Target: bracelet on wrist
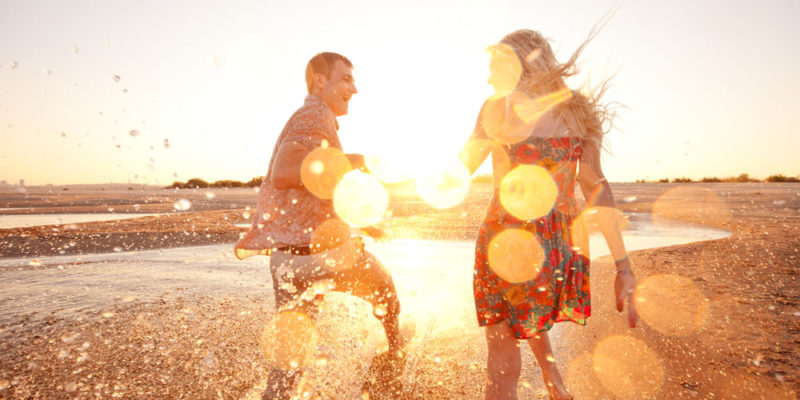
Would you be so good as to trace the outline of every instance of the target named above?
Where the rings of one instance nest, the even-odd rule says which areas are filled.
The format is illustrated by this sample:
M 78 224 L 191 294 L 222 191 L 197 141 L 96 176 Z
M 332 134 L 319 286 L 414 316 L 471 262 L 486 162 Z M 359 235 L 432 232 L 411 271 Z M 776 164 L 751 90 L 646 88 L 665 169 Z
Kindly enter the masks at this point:
M 633 275 L 633 271 L 630 269 L 623 269 L 621 270 L 617 270 L 616 273 L 619 274 L 623 275 L 626 274 Z

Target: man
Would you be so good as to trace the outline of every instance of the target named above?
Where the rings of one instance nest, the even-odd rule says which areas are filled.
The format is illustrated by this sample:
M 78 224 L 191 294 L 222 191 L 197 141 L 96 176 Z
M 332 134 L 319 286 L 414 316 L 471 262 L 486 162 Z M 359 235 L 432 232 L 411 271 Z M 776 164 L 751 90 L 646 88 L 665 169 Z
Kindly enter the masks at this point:
M 372 303 L 374 316 L 382 323 L 389 345 L 389 354 L 402 359 L 401 344 L 398 320 L 400 307 L 393 281 L 389 273 L 373 255 L 365 251 L 359 238 L 351 238 L 349 228 L 336 216 L 330 194 L 316 189 L 314 183 L 309 181 L 308 164 L 303 161 L 317 149 L 338 151 L 348 168 L 364 168 L 364 157 L 357 154 L 344 155 L 341 151 L 336 117 L 347 114 L 349 101 L 356 92 L 351 62 L 340 54 L 325 52 L 316 55 L 308 62 L 305 75 L 308 92 L 303 106 L 292 115 L 277 140 L 266 176 L 261 186 L 258 205 L 251 230 L 235 245 L 236 256 L 241 258 L 254 254 L 269 254 L 277 312 L 294 309 L 313 314 L 316 283 L 332 282 L 333 290 L 351 293 Z M 298 368 L 285 370 L 272 368 L 264 398 L 289 398 L 301 372 Z M 332 167 L 319 161 L 315 173 Z M 374 229 L 366 232 L 379 232 Z

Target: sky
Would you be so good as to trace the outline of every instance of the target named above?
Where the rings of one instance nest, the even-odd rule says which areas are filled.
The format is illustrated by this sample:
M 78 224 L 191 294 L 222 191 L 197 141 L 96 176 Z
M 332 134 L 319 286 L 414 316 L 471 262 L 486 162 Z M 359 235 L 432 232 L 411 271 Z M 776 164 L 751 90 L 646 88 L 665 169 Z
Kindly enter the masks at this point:
M 0 180 L 29 184 L 130 183 L 164 184 L 197 177 L 210 181 L 224 179 L 247 180 L 264 174 L 276 139 L 290 114 L 301 106 L 306 93 L 304 71 L 307 60 L 320 51 L 337 51 L 352 60 L 358 93 L 350 102 L 349 114 L 339 118 L 339 133 L 345 151 L 401 160 L 411 169 L 420 169 L 436 160 L 454 157 L 473 129 L 481 104 L 489 94 L 487 47 L 518 28 L 536 29 L 551 39 L 559 60 L 566 60 L 610 10 L 617 9 L 598 36 L 588 46 L 580 59 L 581 73 L 567 82 L 575 89 L 612 77 L 606 101 L 621 104 L 613 129 L 607 135 L 602 168 L 611 182 L 681 177 L 733 176 L 745 173 L 761 178 L 774 174 L 799 175 L 800 165 L 796 152 L 800 147 L 800 40 L 800 2 L 791 0 L 572 1 L 564 2 L 483 0 L 457 1 L 136 1 L 0 1 L 0 168 Z M 489 161 L 478 173 L 489 173 Z

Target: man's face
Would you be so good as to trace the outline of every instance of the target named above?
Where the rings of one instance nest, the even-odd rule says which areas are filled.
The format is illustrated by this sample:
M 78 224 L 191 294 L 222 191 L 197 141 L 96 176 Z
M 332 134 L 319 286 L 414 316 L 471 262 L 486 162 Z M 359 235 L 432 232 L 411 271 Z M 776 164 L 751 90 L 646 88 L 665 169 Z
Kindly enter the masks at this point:
M 347 114 L 348 110 L 348 103 L 350 99 L 357 91 L 355 86 L 352 72 L 352 68 L 347 66 L 343 61 L 337 60 L 334 65 L 329 77 L 324 80 L 325 84 L 320 94 L 323 99 L 333 111 L 336 116 L 341 116 Z

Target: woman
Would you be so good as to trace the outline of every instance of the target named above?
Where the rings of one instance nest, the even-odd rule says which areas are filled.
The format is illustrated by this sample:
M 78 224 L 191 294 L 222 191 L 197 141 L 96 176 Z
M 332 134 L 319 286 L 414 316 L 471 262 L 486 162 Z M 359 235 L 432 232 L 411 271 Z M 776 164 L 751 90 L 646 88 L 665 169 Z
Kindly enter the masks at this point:
M 634 328 L 638 317 L 633 306 L 633 291 L 636 284 L 618 226 L 613 195 L 600 167 L 600 154 L 605 123 L 610 118 L 608 109 L 597 105 L 605 86 L 589 97 L 569 90 L 563 79 L 575 73 L 575 62 L 586 42 L 563 65 L 557 61 L 548 42 L 538 31 L 520 30 L 508 35 L 491 48 L 490 83 L 497 92 L 482 107 L 475 130 L 459 155 L 472 174 L 491 152 L 493 161 L 494 195 L 477 239 L 474 278 L 474 294 L 479 325 L 486 326 L 489 377 L 485 399 L 515 399 L 521 363 L 519 340 L 527 341 L 542 369 L 544 381 L 552 399 L 571 399 L 556 365 L 547 332 L 555 322 L 572 321 L 583 325 L 590 312 L 588 241 L 584 217 L 579 217 L 573 186 L 578 183 L 587 201 L 588 215 L 598 223 L 616 262 L 615 291 L 618 311 L 622 311 L 624 299 L 628 300 L 630 326 Z

